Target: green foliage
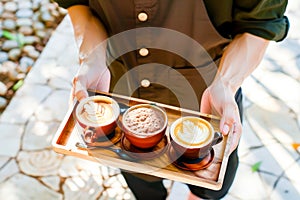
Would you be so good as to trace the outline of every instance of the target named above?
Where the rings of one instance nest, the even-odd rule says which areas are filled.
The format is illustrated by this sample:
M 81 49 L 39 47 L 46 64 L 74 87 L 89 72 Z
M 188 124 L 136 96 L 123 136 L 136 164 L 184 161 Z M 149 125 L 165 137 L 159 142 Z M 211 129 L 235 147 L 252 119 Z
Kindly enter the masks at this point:
M 262 163 L 262 161 L 260 161 L 256 163 L 251 166 L 252 172 L 254 172 L 258 171 Z
M 7 39 L 12 40 L 14 40 L 18 42 L 19 47 L 23 47 L 25 43 L 24 39 L 24 35 L 20 33 L 16 34 L 10 32 L 5 30 L 2 31 L 2 36 Z
M 22 80 L 20 80 L 12 87 L 13 91 L 16 91 L 23 85 L 24 81 Z

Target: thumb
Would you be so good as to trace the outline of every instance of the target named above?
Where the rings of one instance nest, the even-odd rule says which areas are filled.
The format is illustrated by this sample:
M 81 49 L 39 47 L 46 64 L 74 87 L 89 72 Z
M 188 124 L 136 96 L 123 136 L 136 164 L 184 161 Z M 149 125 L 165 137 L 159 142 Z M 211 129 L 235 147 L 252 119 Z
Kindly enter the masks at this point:
M 86 87 L 83 86 L 83 84 L 81 84 L 81 82 L 78 77 L 75 77 L 73 80 L 73 86 L 72 90 L 73 98 L 75 98 L 79 101 L 81 101 L 83 99 L 88 97 L 89 96 L 87 91 Z
M 81 101 L 83 99 L 87 98 L 89 96 L 87 90 L 79 90 L 81 91 L 77 91 L 75 94 L 76 99 L 79 101 Z

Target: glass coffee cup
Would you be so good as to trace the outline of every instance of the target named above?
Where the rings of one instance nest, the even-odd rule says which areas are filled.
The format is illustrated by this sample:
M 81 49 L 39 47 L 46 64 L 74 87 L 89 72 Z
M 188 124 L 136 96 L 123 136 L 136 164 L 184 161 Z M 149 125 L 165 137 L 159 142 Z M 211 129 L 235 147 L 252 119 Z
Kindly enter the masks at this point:
M 223 138 L 222 134 L 218 132 L 215 132 L 213 126 L 206 120 L 202 118 L 193 116 L 185 116 L 179 118 L 172 123 L 170 127 L 170 132 L 171 144 L 174 150 L 180 156 L 182 156 L 188 159 L 194 159 L 203 158 L 209 154 L 213 146 L 221 142 Z

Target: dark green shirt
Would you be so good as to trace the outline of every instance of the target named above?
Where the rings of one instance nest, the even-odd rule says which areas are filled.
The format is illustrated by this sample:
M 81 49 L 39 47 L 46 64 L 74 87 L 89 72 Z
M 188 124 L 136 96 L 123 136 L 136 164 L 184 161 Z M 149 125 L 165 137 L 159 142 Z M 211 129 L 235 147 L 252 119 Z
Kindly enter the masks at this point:
M 221 35 L 227 38 L 231 38 L 240 33 L 248 32 L 253 34 L 264 38 L 270 40 L 279 41 L 283 40 L 286 36 L 289 28 L 289 24 L 288 19 L 284 14 L 287 4 L 287 0 L 204 0 L 207 11 L 212 22 Z M 89 5 L 88 0 L 52 0 L 57 2 L 61 7 L 66 8 L 75 5 Z

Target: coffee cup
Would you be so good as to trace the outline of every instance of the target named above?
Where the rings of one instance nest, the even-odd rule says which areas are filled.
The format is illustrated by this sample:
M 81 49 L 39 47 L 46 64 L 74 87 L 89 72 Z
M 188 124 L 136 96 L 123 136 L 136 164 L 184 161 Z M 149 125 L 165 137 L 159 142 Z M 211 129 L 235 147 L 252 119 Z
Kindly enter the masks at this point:
M 188 159 L 194 159 L 203 158 L 209 154 L 211 150 L 214 145 L 221 142 L 223 138 L 221 133 L 215 132 L 213 126 L 206 120 L 202 118 L 194 116 L 185 116 L 177 119 L 171 124 L 170 128 L 170 132 L 171 144 L 173 148 L 178 155 L 184 157 Z
M 80 101 L 75 110 L 76 119 L 79 125 L 80 131 L 82 135 L 85 142 L 89 143 L 96 142 L 100 138 L 108 135 L 114 131 L 117 125 L 116 121 L 117 121 L 120 113 L 120 109 L 118 103 L 113 99 L 106 96 L 99 95 L 95 96 L 88 97 Z
M 166 127 L 167 129 L 168 120 L 166 112 L 157 106 L 149 104 L 140 104 L 129 107 L 124 113 L 122 117 L 121 129 L 123 130 L 125 136 L 133 146 L 144 149 L 151 148 L 158 144 L 162 139 L 165 135 Z

